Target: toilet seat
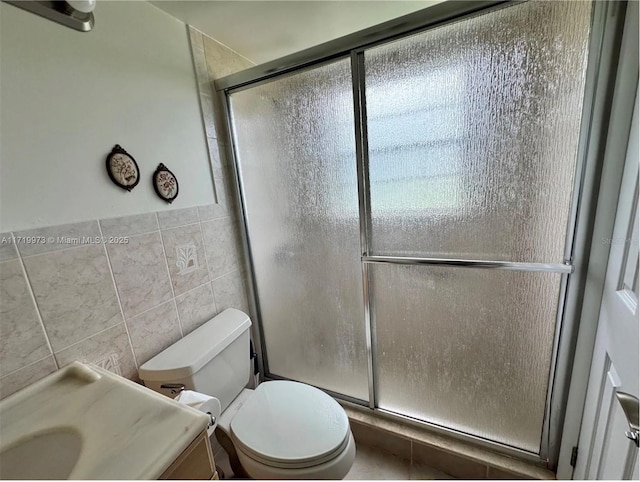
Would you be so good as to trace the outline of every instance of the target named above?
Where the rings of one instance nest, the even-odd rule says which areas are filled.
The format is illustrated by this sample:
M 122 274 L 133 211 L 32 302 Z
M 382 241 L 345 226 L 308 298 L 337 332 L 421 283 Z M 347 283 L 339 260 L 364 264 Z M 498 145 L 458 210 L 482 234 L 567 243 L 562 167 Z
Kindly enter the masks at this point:
M 348 442 L 344 450 L 338 454 L 333 459 L 323 463 L 309 467 L 303 468 L 283 468 L 275 467 L 263 464 L 246 455 L 242 450 L 236 450 L 237 456 L 240 464 L 248 477 L 255 479 L 277 480 L 282 479 L 305 480 L 336 480 L 343 479 L 349 472 L 354 462 L 356 450 L 355 442 L 350 432 Z
M 300 469 L 320 465 L 340 456 L 346 449 L 350 442 L 351 436 L 348 419 L 342 407 L 332 398 L 320 390 L 302 383 L 286 381 L 273 381 L 260 384 L 237 411 L 230 423 L 230 434 L 235 446 L 247 457 L 262 465 L 285 469 Z

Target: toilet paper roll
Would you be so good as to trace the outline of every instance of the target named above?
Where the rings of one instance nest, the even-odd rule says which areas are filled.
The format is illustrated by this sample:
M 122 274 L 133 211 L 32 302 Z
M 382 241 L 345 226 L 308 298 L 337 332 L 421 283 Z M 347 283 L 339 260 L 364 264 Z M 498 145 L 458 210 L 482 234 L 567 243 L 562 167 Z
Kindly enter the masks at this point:
M 212 418 L 208 428 L 208 433 L 212 433 L 216 426 L 221 413 L 221 405 L 219 399 L 201 393 L 189 390 L 183 390 L 175 398 L 177 402 L 187 405 L 200 411 L 209 414 Z

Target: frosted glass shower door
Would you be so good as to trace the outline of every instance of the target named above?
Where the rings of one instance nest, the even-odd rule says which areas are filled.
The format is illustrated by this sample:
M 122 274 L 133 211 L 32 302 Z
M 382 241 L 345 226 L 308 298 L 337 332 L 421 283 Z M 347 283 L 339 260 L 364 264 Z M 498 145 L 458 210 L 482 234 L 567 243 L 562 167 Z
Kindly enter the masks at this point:
M 562 272 L 577 160 L 591 17 L 590 2 L 541 2 L 531 1 L 493 10 L 364 51 L 370 194 L 370 259 L 384 257 L 385 264 L 370 264 L 373 325 L 376 333 L 375 365 L 377 404 L 381 408 L 534 453 L 540 451 L 562 278 Z M 483 268 L 478 261 L 519 264 L 518 271 Z M 443 266 L 442 259 L 469 262 L 467 267 Z M 404 256 L 430 262 L 408 266 Z M 547 271 L 536 264 L 559 266 Z
M 368 385 L 362 281 L 352 85 L 349 59 L 343 59 L 231 93 L 230 100 L 237 158 L 243 190 L 246 217 L 265 346 L 270 374 L 300 381 L 363 400 L 368 400 Z

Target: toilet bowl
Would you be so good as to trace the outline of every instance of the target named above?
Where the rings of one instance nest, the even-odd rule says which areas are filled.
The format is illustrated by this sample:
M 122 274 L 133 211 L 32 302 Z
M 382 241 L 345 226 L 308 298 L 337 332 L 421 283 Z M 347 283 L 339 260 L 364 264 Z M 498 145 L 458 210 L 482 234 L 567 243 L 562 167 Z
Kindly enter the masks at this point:
M 355 457 L 355 445 L 346 414 L 337 402 L 320 390 L 300 383 L 287 381 L 262 382 L 255 390 L 245 389 L 231 404 L 219 419 L 218 427 L 231 441 L 239 464 L 248 477 L 259 479 L 341 479 L 348 473 Z
M 232 467 L 237 476 L 259 479 L 342 479 L 349 471 L 355 458 L 355 445 L 345 410 L 331 397 L 317 388 L 301 383 L 289 381 L 270 381 L 262 383 L 254 390 L 245 388 L 250 376 L 249 341 L 249 328 L 251 323 L 247 315 L 238 310 L 229 308 L 159 354 L 140 367 L 139 374 L 147 387 L 169 396 L 176 385 L 220 398 L 222 409 L 215 435 L 229 455 Z

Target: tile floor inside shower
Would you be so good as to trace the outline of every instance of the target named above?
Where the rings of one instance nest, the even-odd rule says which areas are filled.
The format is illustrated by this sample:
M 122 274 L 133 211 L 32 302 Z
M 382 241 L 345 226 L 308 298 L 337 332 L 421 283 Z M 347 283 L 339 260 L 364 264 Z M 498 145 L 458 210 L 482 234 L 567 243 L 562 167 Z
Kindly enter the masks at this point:
M 454 478 L 423 464 L 412 463 L 408 460 L 384 451 L 378 448 L 365 445 L 356 441 L 356 457 L 352 468 L 344 479 L 351 480 L 429 480 L 452 479 Z M 229 463 L 228 458 L 224 450 L 217 450 L 215 454 L 216 467 L 223 473 L 225 479 L 234 478 Z

